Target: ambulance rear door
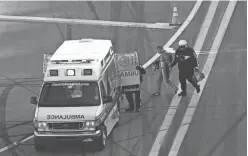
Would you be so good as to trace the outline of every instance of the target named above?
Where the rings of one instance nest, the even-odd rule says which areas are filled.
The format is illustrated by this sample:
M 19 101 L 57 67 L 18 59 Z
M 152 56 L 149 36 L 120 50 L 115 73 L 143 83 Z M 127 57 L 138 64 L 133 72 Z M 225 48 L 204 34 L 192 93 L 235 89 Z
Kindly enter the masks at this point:
M 45 74 L 47 69 L 47 65 L 51 58 L 53 54 L 49 53 L 45 53 L 43 57 L 43 74 Z
M 118 54 L 116 54 L 115 61 L 117 67 L 118 73 L 117 71 L 119 78 L 120 76 L 120 87 L 122 87 L 123 92 L 130 91 L 140 90 L 140 74 L 138 70 L 136 70 L 136 66 L 140 65 L 139 64 L 138 54 L 135 50 L 134 52 Z
M 115 56 L 113 51 L 111 52 L 112 48 L 110 51 L 110 55 L 109 53 L 104 60 L 106 64 L 106 73 L 105 71 L 103 78 L 104 76 L 104 83 L 106 87 L 107 93 L 110 97 L 111 95 L 113 99 L 113 102 L 118 104 L 118 109 L 119 107 L 119 103 L 121 92 L 119 85 L 120 83 L 120 76 L 119 78 L 117 71 L 118 73 L 114 59 L 115 59 Z

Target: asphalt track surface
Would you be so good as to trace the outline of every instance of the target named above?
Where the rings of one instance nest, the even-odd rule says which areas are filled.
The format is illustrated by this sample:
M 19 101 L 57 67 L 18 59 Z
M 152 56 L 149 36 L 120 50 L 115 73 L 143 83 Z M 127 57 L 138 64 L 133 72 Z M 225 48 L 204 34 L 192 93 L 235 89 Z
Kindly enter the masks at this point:
M 247 104 L 246 98 L 247 94 L 246 88 L 247 70 L 247 35 L 243 32 L 247 32 L 247 6 L 246 2 L 238 2 L 233 14 L 225 35 L 219 50 L 221 53 L 218 54 L 214 65 L 207 82 L 191 125 L 179 153 L 179 156 L 191 155 L 204 156 L 243 156 L 247 155 L 247 145 L 246 141 L 247 135 L 247 120 L 246 116 Z M 204 50 L 208 51 L 210 48 L 206 43 L 212 39 L 208 38 L 206 39 Z M 227 3 L 223 2 L 218 7 L 226 7 Z M 223 16 L 224 10 L 216 14 Z M 218 23 L 218 18 L 215 17 L 214 22 Z M 234 49 L 244 49 L 240 51 Z M 211 31 L 209 35 L 215 32 Z
M 54 52 L 61 43 L 65 37 L 65 26 L 52 24 L 31 24 L 0 22 L 0 39 L 0 89 L 1 93 L 0 104 L 1 135 L 0 144 L 1 148 L 31 134 L 33 130 L 31 121 L 33 116 L 35 106 L 29 104 L 30 96 L 38 95 L 42 76 L 42 64 L 43 54 Z M 241 120 L 236 129 L 228 132 L 245 109 L 246 99 L 245 81 L 246 75 L 246 52 L 228 53 L 218 54 L 216 61 L 201 99 L 195 118 L 180 152 L 186 155 L 203 155 L 212 150 L 213 155 L 218 155 L 218 150 L 227 156 L 237 155 L 243 156 L 245 151 L 246 119 Z M 122 156 L 133 155 L 144 156 L 148 154 L 173 96 L 168 87 L 164 86 L 161 97 L 152 98 L 151 94 L 155 89 L 155 81 L 156 75 L 148 69 L 147 77 L 144 82 L 142 95 L 143 107 L 140 113 L 121 113 L 121 122 L 119 127 L 115 129 L 109 138 L 106 149 L 101 152 L 94 152 L 93 146 L 89 145 L 82 147 L 75 143 L 50 143 L 49 148 L 43 153 L 37 153 L 33 146 L 33 138 L 14 148 L 0 154 L 4 156 L 54 156 L 58 155 L 63 156 L 89 156 L 93 155 L 116 156 Z M 112 2 L 112 4 L 101 2 L 76 2 L 72 3 L 60 2 L 6 2 L 0 6 L 2 14 L 35 16 L 56 17 L 65 17 L 66 11 L 68 18 L 80 18 L 125 21 L 154 22 L 163 21 L 168 23 L 171 19 L 173 2 L 144 2 L 131 3 L 125 2 Z M 176 30 L 156 31 L 150 31 L 126 28 L 106 28 L 87 26 L 73 26 L 72 35 L 74 39 L 90 37 L 91 38 L 109 38 L 113 39 L 117 53 L 129 52 L 135 50 L 139 52 L 141 64 L 155 54 L 155 47 L 159 44 L 164 44 Z M 239 2 L 227 31 L 221 47 L 222 52 L 236 49 L 246 49 L 246 8 Z M 209 3 L 204 1 L 195 18 L 182 35 L 193 45 L 203 19 L 205 16 Z M 181 19 L 186 18 L 194 3 L 184 2 L 177 2 Z M 180 115 L 190 99 L 190 96 L 183 100 L 176 119 L 172 127 L 176 129 L 180 123 Z M 166 152 L 173 139 L 168 137 L 161 151 L 162 155 Z M 205 42 L 205 50 L 209 50 L 211 45 L 211 35 Z M 229 133 L 227 139 L 218 144 L 224 133 Z M 200 62 L 204 62 L 206 55 L 200 56 Z M 172 78 L 178 82 L 176 73 Z M 123 107 L 127 104 L 124 100 Z M 215 143 L 217 148 L 213 150 Z
M 53 53 L 65 38 L 66 25 L 44 24 L 37 24 L 15 23 L 1 22 L 1 40 L 0 44 L 1 50 L 0 57 L 1 85 L 2 89 L 1 102 L 1 147 L 5 146 L 28 136 L 32 133 L 33 129 L 31 121 L 33 117 L 35 106 L 29 104 L 30 96 L 34 96 L 38 94 L 40 89 L 42 74 L 42 61 L 44 53 Z M 122 21 L 170 22 L 172 13 L 173 4 L 170 2 L 155 2 L 157 3 L 146 2 L 146 6 L 141 2 L 134 3 L 120 2 L 107 3 L 101 2 L 73 2 L 51 2 L 7 2 L 1 6 L 2 14 L 34 16 L 80 18 Z M 122 156 L 131 155 L 138 155 L 142 156 L 148 153 L 155 135 L 154 131 L 160 126 L 160 123 L 154 122 L 158 116 L 164 116 L 164 111 L 158 115 L 154 111 L 150 111 L 149 108 L 145 108 L 139 113 L 121 113 L 121 124 L 110 136 L 105 150 L 101 152 L 94 152 L 94 148 L 90 145 L 85 147 L 80 147 L 80 144 L 74 143 L 67 143 L 63 144 L 55 143 L 50 143 L 48 149 L 43 153 L 37 153 L 33 146 L 33 138 L 10 150 L 0 153 L 0 155 L 6 156 L 10 155 L 17 156 L 34 155 L 54 156 L 58 155 L 63 156 L 81 155 L 83 156 L 98 155 L 113 156 L 118 155 Z M 140 60 L 142 64 L 155 54 L 155 49 L 158 44 L 165 44 L 175 30 L 157 31 L 150 31 L 134 29 L 116 28 L 106 28 L 87 26 L 72 26 L 72 39 L 87 38 L 108 38 L 113 40 L 118 54 L 135 50 L 140 53 Z M 195 3 L 180 2 L 178 5 L 181 18 L 185 18 Z M 144 86 L 143 95 L 144 105 L 163 104 L 162 100 L 151 101 L 150 92 L 145 84 Z M 17 82 L 24 83 L 19 86 Z M 150 135 L 154 133 L 154 136 Z

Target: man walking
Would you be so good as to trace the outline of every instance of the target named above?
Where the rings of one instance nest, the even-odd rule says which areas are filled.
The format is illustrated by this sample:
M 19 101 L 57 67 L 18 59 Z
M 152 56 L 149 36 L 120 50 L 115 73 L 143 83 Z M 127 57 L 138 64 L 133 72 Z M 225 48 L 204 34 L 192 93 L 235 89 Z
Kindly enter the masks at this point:
M 153 63 L 153 66 L 158 66 L 156 67 L 161 68 L 159 70 L 157 82 L 157 89 L 155 93 L 152 95 L 158 96 L 160 95 L 162 82 L 164 80 L 172 89 L 175 94 L 177 93 L 178 89 L 176 85 L 170 80 L 171 70 L 169 67 L 169 64 L 172 62 L 173 58 L 172 54 L 165 51 L 162 46 L 157 46 L 158 53 L 161 54 L 161 55 L 158 60 Z
M 179 46 L 176 51 L 174 59 L 170 65 L 171 69 L 172 68 L 178 63 L 179 75 L 179 79 L 181 86 L 181 88 L 182 92 L 177 95 L 182 96 L 186 96 L 187 94 L 187 90 L 186 92 L 187 85 L 186 80 L 188 80 L 196 89 L 197 93 L 201 92 L 200 91 L 200 87 L 197 83 L 193 78 L 194 74 L 194 69 L 198 67 L 198 64 L 195 52 L 193 48 L 189 47 L 186 41 L 184 40 L 180 40 L 178 44 L 179 44 Z

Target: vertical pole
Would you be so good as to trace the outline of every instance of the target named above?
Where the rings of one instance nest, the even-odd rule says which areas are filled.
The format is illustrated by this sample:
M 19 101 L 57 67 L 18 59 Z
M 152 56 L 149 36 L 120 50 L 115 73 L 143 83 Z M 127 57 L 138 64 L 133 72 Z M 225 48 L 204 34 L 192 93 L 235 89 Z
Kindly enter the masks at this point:
M 72 40 L 72 25 L 71 24 L 67 24 L 66 27 L 66 40 Z M 65 12 L 66 19 L 67 18 L 69 18 L 68 14 Z
M 72 40 L 72 25 L 71 24 L 67 24 L 66 27 L 67 31 L 66 29 L 66 40 Z
M 122 3 L 124 2 L 120 1 L 109 1 L 110 3 L 110 20 L 113 21 L 120 21 L 121 16 L 119 15 L 121 15 Z M 114 48 L 115 46 L 115 50 L 118 54 L 120 50 L 121 51 L 119 47 L 120 41 L 119 28 L 117 27 L 113 27 L 115 28 L 111 28 L 112 35 L 110 36 L 113 36 L 112 41 Z

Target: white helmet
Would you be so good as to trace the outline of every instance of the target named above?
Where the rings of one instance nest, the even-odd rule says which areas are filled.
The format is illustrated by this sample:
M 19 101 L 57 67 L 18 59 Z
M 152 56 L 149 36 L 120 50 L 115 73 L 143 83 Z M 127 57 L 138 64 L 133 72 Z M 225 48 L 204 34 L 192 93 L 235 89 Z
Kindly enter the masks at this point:
M 187 45 L 187 44 L 186 40 L 180 40 L 178 44 L 179 46 L 183 46 Z

